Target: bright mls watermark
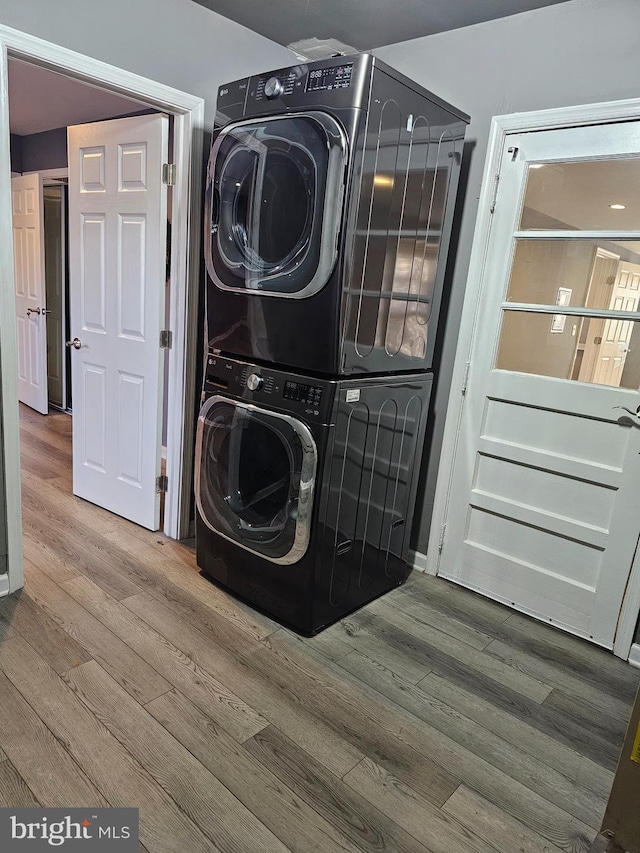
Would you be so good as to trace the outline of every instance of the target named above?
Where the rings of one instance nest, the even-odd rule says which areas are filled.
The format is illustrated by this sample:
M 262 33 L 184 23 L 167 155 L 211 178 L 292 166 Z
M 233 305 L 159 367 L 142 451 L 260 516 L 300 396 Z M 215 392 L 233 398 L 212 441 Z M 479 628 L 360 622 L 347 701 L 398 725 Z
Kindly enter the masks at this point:
M 23 808 L 19 809 L 0 808 L 0 851 L 8 853 L 38 853 L 55 849 L 79 853 L 137 853 L 139 846 L 139 812 L 136 808 L 62 809 Z

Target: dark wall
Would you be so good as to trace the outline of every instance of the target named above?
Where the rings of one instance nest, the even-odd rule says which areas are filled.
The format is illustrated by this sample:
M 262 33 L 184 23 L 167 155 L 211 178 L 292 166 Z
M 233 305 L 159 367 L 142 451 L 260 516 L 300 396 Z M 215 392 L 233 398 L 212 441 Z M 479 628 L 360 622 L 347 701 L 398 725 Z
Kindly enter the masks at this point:
M 10 134 L 10 147 L 11 171 L 17 173 L 23 173 L 22 162 L 22 137 L 14 134 Z
M 10 134 L 11 168 L 12 172 L 22 173 L 67 167 L 67 137 L 66 128 L 64 127 L 40 133 L 23 136 L 19 136 L 15 134 Z
M 67 135 L 66 126 L 44 132 L 21 137 L 22 145 L 22 172 L 28 172 L 67 167 Z

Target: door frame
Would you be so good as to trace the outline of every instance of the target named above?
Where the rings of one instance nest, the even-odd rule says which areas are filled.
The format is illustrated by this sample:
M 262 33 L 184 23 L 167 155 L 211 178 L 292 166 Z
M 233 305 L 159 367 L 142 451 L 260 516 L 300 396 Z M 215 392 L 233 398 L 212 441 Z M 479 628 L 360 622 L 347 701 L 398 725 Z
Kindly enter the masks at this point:
M 204 103 L 203 99 L 0 24 L 0 198 L 0 276 L 4 286 L 0 287 L 0 397 L 2 402 L 1 445 L 5 471 L 8 564 L 11 568 L 6 582 L 0 581 L 0 596 L 23 586 L 22 524 L 20 502 L 19 432 L 14 323 L 10 307 L 13 302 L 13 262 L 11 216 L 8 79 L 8 57 L 16 58 L 124 96 L 139 100 L 174 117 L 173 156 L 175 175 L 172 203 L 170 328 L 173 334 L 168 369 L 167 473 L 170 485 L 165 504 L 164 532 L 173 539 L 189 536 L 189 514 L 194 442 L 196 353 L 196 335 L 186 335 L 186 329 L 197 327 L 197 305 L 199 285 L 200 229 Z
M 473 371 L 471 356 L 475 341 L 484 280 L 487 254 L 499 184 L 502 157 L 510 135 L 531 132 L 637 120 L 640 113 L 640 98 L 496 116 L 492 118 L 473 241 L 449 396 L 425 566 L 426 573 L 437 575 L 451 497 L 451 484 L 468 380 Z M 640 610 L 640 548 L 637 547 L 619 617 L 613 650 L 616 656 L 628 659 Z
M 41 170 L 41 174 L 43 190 L 43 206 L 45 189 L 60 189 L 61 217 L 61 264 L 63 276 L 67 266 L 67 241 L 65 236 L 67 231 L 68 205 L 68 194 L 65 194 L 65 187 L 68 187 L 68 169 L 58 169 L 54 170 Z M 66 411 L 68 407 L 67 390 L 67 380 L 70 378 L 67 371 L 66 356 L 67 347 L 65 346 L 66 332 L 65 320 L 67 308 L 68 282 L 63 280 L 62 294 L 61 345 L 62 382 L 63 386 L 62 401 L 62 411 Z M 48 376 L 49 348 L 48 344 L 49 326 L 47 322 L 47 378 Z M 45 292 L 46 290 L 46 280 L 47 260 L 45 243 Z M 64 182 L 55 178 L 65 178 Z M 54 175 L 50 173 L 65 173 Z M 50 395 L 48 394 L 50 407 Z

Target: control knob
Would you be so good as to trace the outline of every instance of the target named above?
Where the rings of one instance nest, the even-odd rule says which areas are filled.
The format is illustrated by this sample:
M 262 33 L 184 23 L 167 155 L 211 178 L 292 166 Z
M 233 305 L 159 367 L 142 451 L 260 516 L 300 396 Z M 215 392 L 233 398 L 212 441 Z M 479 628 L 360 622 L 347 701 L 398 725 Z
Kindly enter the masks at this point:
M 263 385 L 264 381 L 263 377 L 255 373 L 251 373 L 248 377 L 246 383 L 248 389 L 252 391 L 256 391 L 260 389 Z
M 284 85 L 275 75 L 267 80 L 264 86 L 264 92 L 267 99 L 271 100 L 280 97 L 284 91 Z

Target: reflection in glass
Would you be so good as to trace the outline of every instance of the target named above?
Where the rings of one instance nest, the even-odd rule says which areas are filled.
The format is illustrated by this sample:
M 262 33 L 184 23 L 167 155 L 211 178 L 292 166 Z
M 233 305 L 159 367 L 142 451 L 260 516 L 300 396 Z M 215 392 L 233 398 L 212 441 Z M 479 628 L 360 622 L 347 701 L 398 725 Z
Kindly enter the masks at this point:
M 299 436 L 286 420 L 225 401 L 214 401 L 199 417 L 200 455 L 198 462 L 200 473 L 196 490 L 196 497 L 201 514 L 207 524 L 230 539 L 251 544 L 252 549 L 270 558 L 282 558 L 292 550 L 296 536 L 303 451 Z
M 524 240 L 517 241 L 507 296 L 507 300 L 511 302 L 637 311 L 640 294 L 640 242 L 621 242 L 590 240 Z
M 617 231 L 640 230 L 640 157 L 619 159 L 584 161 L 580 162 L 537 164 L 528 171 L 526 191 L 520 225 L 520 230 L 598 230 Z
M 593 318 L 512 311 L 505 311 L 495 367 L 500 369 L 625 388 L 636 389 L 640 386 L 640 321 Z

